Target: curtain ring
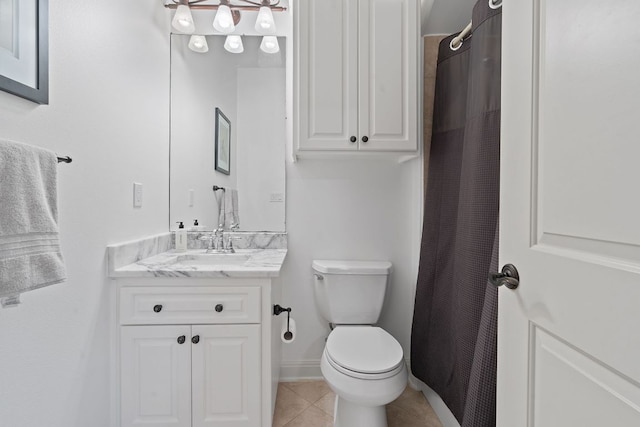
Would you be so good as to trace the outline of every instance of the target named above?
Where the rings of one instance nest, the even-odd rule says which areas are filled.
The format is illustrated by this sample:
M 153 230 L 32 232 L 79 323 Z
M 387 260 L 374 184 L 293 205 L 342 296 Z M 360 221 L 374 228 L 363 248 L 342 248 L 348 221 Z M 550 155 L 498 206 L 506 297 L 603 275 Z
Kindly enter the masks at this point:
M 497 9 L 501 7 L 502 5 L 502 0 L 488 0 L 489 7 L 492 9 Z
M 458 45 L 456 46 L 455 47 L 453 43 L 455 40 L 455 38 L 450 41 L 450 48 L 452 51 L 456 51 L 462 47 L 464 40 L 465 39 L 461 39 Z

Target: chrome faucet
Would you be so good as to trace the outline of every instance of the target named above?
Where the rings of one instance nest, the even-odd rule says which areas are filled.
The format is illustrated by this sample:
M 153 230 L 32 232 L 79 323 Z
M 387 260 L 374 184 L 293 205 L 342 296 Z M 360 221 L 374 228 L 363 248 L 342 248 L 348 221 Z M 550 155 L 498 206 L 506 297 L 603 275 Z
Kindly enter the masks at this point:
M 227 233 L 224 229 L 224 224 L 219 224 L 218 228 L 215 229 L 208 235 L 200 237 L 200 240 L 208 241 L 209 243 L 206 253 L 235 253 L 232 241 L 239 238 Z M 238 230 L 239 224 L 232 223 L 229 231 L 233 232 Z

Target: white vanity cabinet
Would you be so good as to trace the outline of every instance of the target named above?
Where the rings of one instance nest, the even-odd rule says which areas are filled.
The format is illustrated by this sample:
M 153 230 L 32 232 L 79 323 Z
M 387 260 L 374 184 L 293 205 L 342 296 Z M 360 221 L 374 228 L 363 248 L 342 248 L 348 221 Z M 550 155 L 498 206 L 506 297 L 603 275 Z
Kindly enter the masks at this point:
M 417 151 L 419 82 L 418 75 L 420 5 L 418 0 L 298 0 L 294 13 L 294 74 L 295 110 L 298 115 L 296 125 L 297 153 L 320 151 Z
M 275 397 L 273 379 L 274 356 L 275 339 L 271 325 L 272 317 L 271 279 L 181 279 L 156 278 L 117 280 L 117 308 L 119 334 L 120 427 L 144 426 L 163 427 L 270 427 Z

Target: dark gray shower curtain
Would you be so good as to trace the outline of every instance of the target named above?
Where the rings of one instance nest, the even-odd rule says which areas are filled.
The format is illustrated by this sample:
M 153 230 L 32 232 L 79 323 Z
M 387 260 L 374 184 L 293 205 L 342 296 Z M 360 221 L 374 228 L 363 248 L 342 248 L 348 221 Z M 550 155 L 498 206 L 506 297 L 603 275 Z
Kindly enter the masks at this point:
M 412 329 L 411 352 L 411 372 L 437 392 L 463 427 L 495 427 L 497 316 L 497 291 L 487 280 L 489 272 L 497 269 L 499 187 L 501 10 L 489 8 L 489 0 L 481 0 L 474 6 L 472 36 L 467 38 L 460 49 L 453 51 L 449 45 L 453 36 L 445 38 L 440 44 L 437 69 L 433 127 L 419 271 Z

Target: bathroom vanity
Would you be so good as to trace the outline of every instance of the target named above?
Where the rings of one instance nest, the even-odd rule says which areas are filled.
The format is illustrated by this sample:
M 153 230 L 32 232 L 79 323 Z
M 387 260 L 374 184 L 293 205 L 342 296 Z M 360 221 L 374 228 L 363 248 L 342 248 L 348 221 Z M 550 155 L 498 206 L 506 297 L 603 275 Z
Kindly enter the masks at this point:
M 166 236 L 155 236 L 144 251 L 144 244 L 139 242 L 109 247 L 109 275 L 114 281 L 114 315 L 117 361 L 116 374 L 120 427 L 129 427 L 141 425 L 187 427 L 270 427 L 272 419 L 279 373 L 281 320 L 273 316 L 273 305 L 279 302 L 280 287 L 277 278 L 286 254 L 286 248 L 243 249 L 233 254 L 208 254 L 202 249 L 192 249 L 185 253 L 163 250 L 172 245 Z

